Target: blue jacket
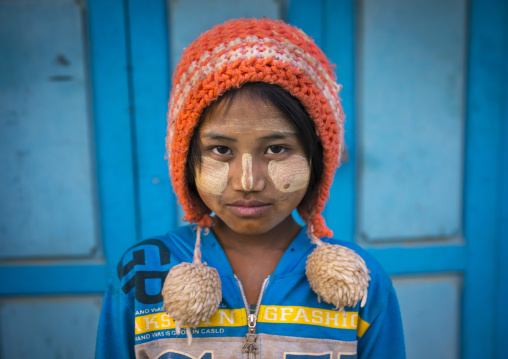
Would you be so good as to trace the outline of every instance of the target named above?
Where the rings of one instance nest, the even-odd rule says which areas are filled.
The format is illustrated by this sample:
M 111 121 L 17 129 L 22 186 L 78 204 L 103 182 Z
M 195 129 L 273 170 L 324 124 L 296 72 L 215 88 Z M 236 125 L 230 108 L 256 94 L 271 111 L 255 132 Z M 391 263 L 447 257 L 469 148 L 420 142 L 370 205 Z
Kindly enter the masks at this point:
M 188 347 L 185 329 L 177 336 L 174 321 L 166 315 L 162 308 L 161 287 L 170 268 L 182 262 L 192 262 L 196 233 L 189 225 L 162 236 L 140 242 L 128 250 L 119 263 L 117 276 L 111 280 L 104 299 L 98 333 L 96 358 L 195 358 L 206 359 L 237 358 L 284 358 L 291 359 L 320 358 L 389 358 L 393 359 L 406 358 L 401 320 L 397 298 L 390 279 L 375 260 L 369 254 L 353 243 L 324 239 L 324 241 L 352 248 L 364 259 L 369 270 L 371 278 L 366 305 L 362 309 L 358 305 L 346 309 L 346 316 L 333 309 L 333 305 L 318 301 L 317 295 L 311 290 L 305 274 L 305 264 L 307 257 L 315 247 L 309 241 L 304 227 L 284 254 L 272 275 L 265 281 L 266 287 L 255 318 L 255 346 L 257 356 L 242 353 L 248 330 L 248 316 L 242 296 L 241 284 L 234 275 L 224 252 L 212 232 L 202 236 L 203 262 L 217 269 L 221 277 L 223 298 L 218 310 L 209 321 L 192 330 L 193 342 Z

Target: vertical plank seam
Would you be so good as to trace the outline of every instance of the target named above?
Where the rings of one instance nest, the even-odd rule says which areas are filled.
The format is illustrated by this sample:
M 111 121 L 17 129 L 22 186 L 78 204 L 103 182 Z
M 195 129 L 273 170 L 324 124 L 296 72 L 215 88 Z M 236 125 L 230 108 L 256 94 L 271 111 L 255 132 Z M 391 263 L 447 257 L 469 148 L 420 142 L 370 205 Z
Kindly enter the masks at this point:
M 500 192 L 499 215 L 499 234 L 497 240 L 496 247 L 499 251 L 496 260 L 496 273 L 495 285 L 496 294 L 495 299 L 496 321 L 495 325 L 494 348 L 495 358 L 504 358 L 508 353 L 508 346 L 504 341 L 506 333 L 506 320 L 508 320 L 508 312 L 505 308 L 506 301 L 508 294 L 508 285 L 506 281 L 508 274 L 506 271 L 507 266 L 502 264 L 503 260 L 506 256 L 508 247 L 507 243 L 508 237 L 508 226 L 505 221 L 508 219 L 508 166 L 505 165 L 508 163 L 508 105 L 506 101 L 508 101 L 508 27 L 507 23 L 508 19 L 508 6 L 503 1 L 502 6 L 503 22 L 504 26 L 503 33 L 503 46 L 502 57 L 504 61 L 503 78 L 504 103 L 502 103 L 502 112 L 504 119 L 501 130 L 502 134 L 501 144 L 500 169 Z
M 135 223 L 135 231 L 136 241 L 140 241 L 141 232 L 140 209 L 139 173 L 138 152 L 136 128 L 135 99 L 133 73 L 132 48 L 131 40 L 130 13 L 129 0 L 123 0 L 124 9 L 124 13 L 126 50 L 128 92 L 129 110 L 130 136 L 131 137 L 133 182 L 133 188 Z

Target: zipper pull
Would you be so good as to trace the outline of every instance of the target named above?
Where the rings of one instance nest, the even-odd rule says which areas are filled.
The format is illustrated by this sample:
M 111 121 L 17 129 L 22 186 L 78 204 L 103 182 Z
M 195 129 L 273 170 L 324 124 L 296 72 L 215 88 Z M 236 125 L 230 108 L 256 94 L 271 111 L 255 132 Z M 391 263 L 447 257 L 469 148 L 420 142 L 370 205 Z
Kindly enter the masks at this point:
M 256 325 L 257 320 L 256 315 L 252 314 L 248 314 L 248 332 L 246 335 L 246 341 L 242 349 L 242 353 L 248 353 L 250 358 L 252 354 L 255 355 L 259 354 L 259 350 L 257 342 L 258 335 L 256 333 Z

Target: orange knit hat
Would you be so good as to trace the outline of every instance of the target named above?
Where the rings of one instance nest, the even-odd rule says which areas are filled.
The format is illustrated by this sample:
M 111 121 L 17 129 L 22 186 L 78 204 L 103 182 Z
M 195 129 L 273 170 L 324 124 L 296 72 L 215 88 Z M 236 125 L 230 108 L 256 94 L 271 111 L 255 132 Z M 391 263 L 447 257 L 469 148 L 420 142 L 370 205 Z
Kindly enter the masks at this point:
M 321 214 L 327 201 L 335 170 L 340 164 L 340 155 L 344 145 L 343 112 L 338 96 L 341 86 L 336 83 L 333 67 L 312 39 L 301 30 L 278 20 L 265 19 L 232 20 L 217 26 L 199 36 L 183 53 L 174 73 L 173 86 L 169 106 L 166 145 L 173 188 L 185 213 L 184 220 L 205 227 L 211 227 L 212 220 L 208 212 L 190 196 L 186 181 L 186 163 L 191 138 L 204 109 L 229 89 L 238 87 L 247 82 L 263 82 L 280 86 L 301 102 L 314 122 L 317 133 L 323 145 L 324 171 L 311 206 L 311 213 L 299 206 L 298 211 L 303 220 L 308 224 L 311 234 L 320 237 L 332 237 L 332 231 L 328 229 Z

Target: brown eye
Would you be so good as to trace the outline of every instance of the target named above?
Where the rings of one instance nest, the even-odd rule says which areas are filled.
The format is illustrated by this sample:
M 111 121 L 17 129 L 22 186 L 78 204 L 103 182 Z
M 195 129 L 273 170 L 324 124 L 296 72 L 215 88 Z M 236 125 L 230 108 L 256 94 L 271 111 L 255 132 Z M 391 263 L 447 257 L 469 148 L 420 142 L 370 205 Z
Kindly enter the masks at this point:
M 268 154 L 277 154 L 281 153 L 286 149 L 282 146 L 278 145 L 271 145 L 273 146 L 269 146 L 266 152 Z
M 231 154 L 231 151 L 229 147 L 225 146 L 216 146 L 215 148 L 214 146 L 213 152 L 219 155 L 224 155 Z

